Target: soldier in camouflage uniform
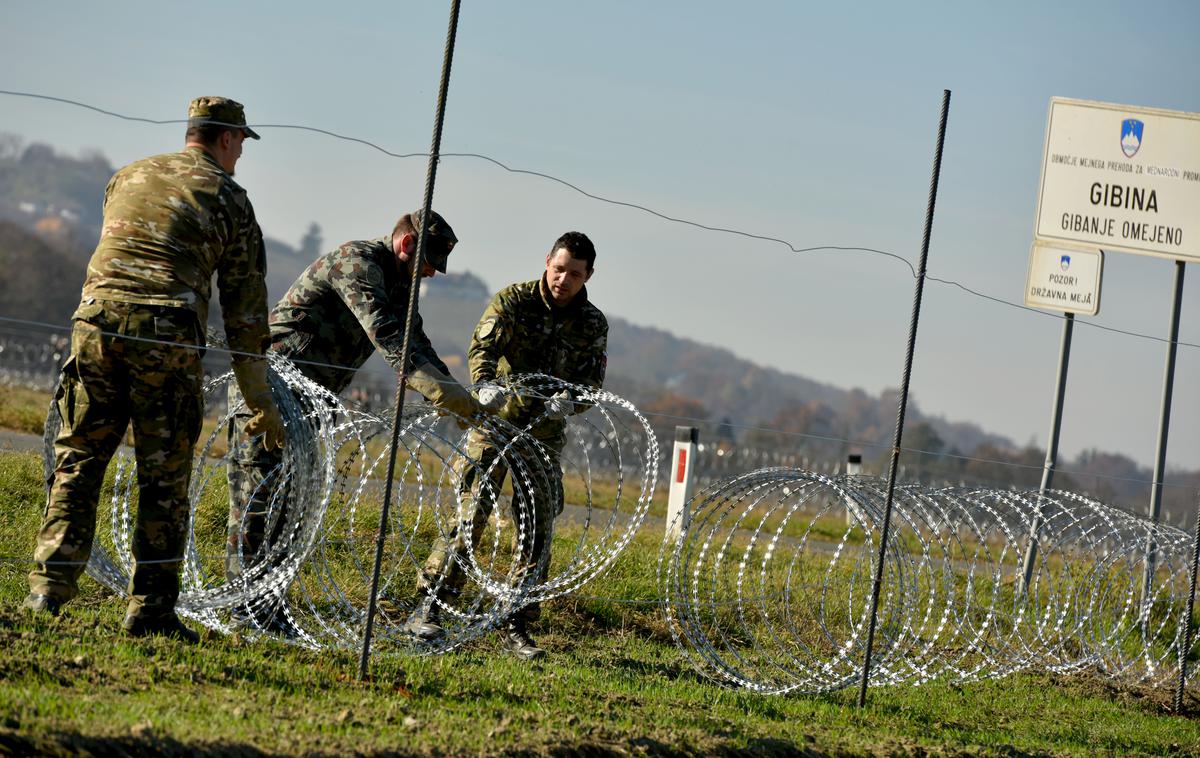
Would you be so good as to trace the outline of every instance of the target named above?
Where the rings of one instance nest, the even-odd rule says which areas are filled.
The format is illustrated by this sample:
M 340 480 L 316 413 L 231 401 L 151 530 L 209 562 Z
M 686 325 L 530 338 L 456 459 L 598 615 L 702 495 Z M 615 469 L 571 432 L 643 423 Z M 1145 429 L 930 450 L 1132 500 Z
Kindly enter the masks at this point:
M 499 292 L 487 307 L 474 331 L 468 355 L 472 381 L 489 384 L 505 377 L 531 373 L 548 374 L 570 383 L 601 388 L 606 368 L 607 322 L 602 312 L 589 301 L 585 284 L 594 273 L 595 247 L 583 233 L 569 231 L 556 241 L 546 259 L 546 270 L 540 279 L 514 284 Z M 530 463 L 534 471 L 546 467 L 549 476 L 535 480 L 526 500 L 534 503 L 531 544 L 520 546 L 514 582 L 540 584 L 547 577 L 553 520 L 564 507 L 559 456 L 565 444 L 564 418 L 585 409 L 564 390 L 545 401 L 522 396 L 509 396 L 498 415 L 521 429 L 541 417 L 531 431 L 551 460 Z M 495 447 L 481 433 L 469 433 L 467 454 L 479 463 L 461 469 L 460 489 L 472 493 L 473 509 L 465 521 L 452 530 L 449 540 L 439 538 L 417 581 L 422 594 L 454 595 L 464 582 L 463 563 L 468 544 L 477 544 L 508 472 Z M 529 660 L 545 653 L 528 635 L 526 626 L 541 615 L 538 604 L 526 605 L 508 620 L 505 645 L 518 656 Z M 407 626 L 415 636 L 430 639 L 442 634 L 436 604 L 426 603 Z M 499 390 L 485 385 L 478 393 L 480 401 L 490 403 Z M 481 486 L 476 480 L 480 472 L 488 472 L 490 486 Z M 523 488 L 524 482 L 514 481 L 514 487 Z
M 270 445 L 281 444 L 283 425 L 266 386 L 266 364 L 262 355 L 268 339 L 263 240 L 249 199 L 232 177 L 245 137 L 259 138 L 247 125 L 241 105 L 227 98 L 203 97 L 191 102 L 185 149 L 132 163 L 116 173 L 106 189 L 102 235 L 90 262 L 74 322 L 71 355 L 63 366 L 55 403 L 63 425 L 55 443 L 55 467 L 24 608 L 57 615 L 62 604 L 74 597 L 93 543 L 98 498 L 108 463 L 132 422 L 138 481 L 138 511 L 133 543 L 134 566 L 124 627 L 131 635 L 163 634 L 195 643 L 199 636 L 180 622 L 174 610 L 179 591 L 179 574 L 189 514 L 188 488 L 194 447 L 203 417 L 201 361 L 212 275 L 217 274 L 222 311 L 238 377 L 255 411 L 251 432 L 267 436 Z
M 304 375 L 337 395 L 351 383 L 356 370 L 378 349 L 397 373 L 401 371 L 401 352 L 412 279 L 412 263 L 423 221 L 423 210 L 401 216 L 390 235 L 370 240 L 349 242 L 311 263 L 270 313 L 272 350 L 293 361 Z M 228 527 L 226 574 L 233 581 L 258 560 L 278 535 L 266 539 L 265 530 L 271 492 L 270 477 L 282 460 L 278 453 L 248 442 L 239 425 L 246 419 L 239 415 L 239 424 L 231 425 L 231 464 L 228 470 L 231 503 Z M 418 313 L 410 342 L 407 385 L 436 405 L 466 418 L 484 409 L 466 389 L 453 379 L 425 333 Z M 428 277 L 445 272 L 449 255 L 458 239 L 442 216 L 432 212 L 421 276 Z M 283 620 L 268 611 L 253 611 L 255 625 L 286 635 L 291 631 Z M 232 397 L 230 408 L 237 406 L 237 397 Z M 284 521 L 278 517 L 276 531 Z

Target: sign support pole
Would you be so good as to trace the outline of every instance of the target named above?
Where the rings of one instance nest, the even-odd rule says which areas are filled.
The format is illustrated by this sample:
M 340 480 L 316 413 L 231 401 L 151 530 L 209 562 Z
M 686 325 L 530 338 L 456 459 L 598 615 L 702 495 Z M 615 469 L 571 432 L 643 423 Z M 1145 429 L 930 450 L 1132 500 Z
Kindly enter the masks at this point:
M 864 707 L 870 672 L 870 662 L 877 619 L 877 613 L 887 547 L 898 463 L 901 450 L 901 443 L 908 396 L 917 329 L 926 273 L 928 252 L 940 173 L 947 120 L 951 94 L 950 90 L 944 90 L 939 122 L 935 153 L 914 296 L 894 439 L 891 455 L 883 521 L 880 533 L 879 553 L 877 557 L 870 601 L 868 626 L 858 700 L 858 708 Z
M 1169 342 L 1165 365 L 1158 436 L 1149 509 L 1149 519 L 1156 527 L 1160 516 L 1162 489 L 1170 418 L 1181 307 L 1186 263 L 1177 259 L 1175 268 L 1173 304 L 1169 329 Z M 1156 545 L 1152 532 L 1148 537 L 1144 568 L 1142 592 L 1142 614 L 1144 619 L 1148 616 L 1156 558 Z
M 1019 594 L 1023 595 L 1027 592 L 1035 564 L 1038 547 L 1039 532 L 1042 518 L 1043 496 L 1051 488 L 1056 465 L 1069 362 L 1074 320 L 1074 313 L 1067 312 L 1064 318 L 1056 383 L 1056 391 L 1051 416 L 1051 424 L 1039 493 L 1038 505 L 1031 523 L 1029 541 L 1024 561 L 1023 577 L 1019 587 Z

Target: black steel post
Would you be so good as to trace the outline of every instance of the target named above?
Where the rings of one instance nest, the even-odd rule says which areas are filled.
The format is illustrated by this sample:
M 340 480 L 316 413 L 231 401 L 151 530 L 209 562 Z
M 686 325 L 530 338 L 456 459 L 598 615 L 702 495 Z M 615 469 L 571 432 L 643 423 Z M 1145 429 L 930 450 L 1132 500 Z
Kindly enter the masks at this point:
M 904 421 L 908 396 L 918 322 L 926 273 L 928 252 L 940 173 L 948 112 L 951 94 L 950 90 L 944 90 L 938 129 L 937 139 L 914 296 L 894 439 L 889 467 L 888 482 L 883 524 L 881 529 L 879 550 L 872 588 L 866 645 L 858 701 L 859 708 L 865 706 L 877 612 L 892 511 L 897 467 L 900 454 Z
M 452 0 L 450 16 L 437 101 L 435 123 L 428 165 L 423 208 L 423 215 L 415 257 L 411 262 L 411 284 L 404 337 L 401 352 L 401 370 L 399 374 L 383 504 L 380 519 L 359 669 L 359 680 L 366 679 L 380 575 L 393 488 L 393 482 L 399 433 L 402 421 L 411 337 L 416 316 L 420 282 L 432 209 L 432 201 L 444 119 L 446 100 L 461 0 Z

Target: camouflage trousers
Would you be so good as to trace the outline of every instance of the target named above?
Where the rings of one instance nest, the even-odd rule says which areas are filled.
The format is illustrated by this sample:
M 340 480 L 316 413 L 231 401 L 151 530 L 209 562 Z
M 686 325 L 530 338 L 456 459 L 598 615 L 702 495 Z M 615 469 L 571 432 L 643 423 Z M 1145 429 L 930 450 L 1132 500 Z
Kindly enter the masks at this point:
M 179 574 L 189 514 L 188 489 L 194 448 L 203 419 L 202 366 L 203 343 L 197 317 L 186 309 L 102 301 L 85 302 L 75 313 L 71 355 L 64 364 L 52 411 L 60 415 L 62 427 L 55 441 L 55 462 L 44 519 L 38 534 L 34 558 L 37 567 L 28 576 L 30 591 L 66 601 L 78 594 L 77 582 L 90 556 L 96 527 L 98 499 L 108 465 L 131 423 L 137 467 L 138 503 L 132 547 L 135 564 L 128 587 L 130 613 L 148 617 L 172 613 L 179 594 Z
M 281 534 L 286 515 L 286 503 L 281 499 L 272 515 L 271 510 L 273 493 L 279 493 L 275 485 L 283 463 L 283 450 L 268 450 L 261 444 L 261 438 L 254 438 L 244 429 L 254 415 L 245 405 L 236 383 L 231 381 L 228 391 L 229 409 L 235 409 L 227 430 L 228 449 L 227 476 L 230 506 L 227 527 L 225 570 L 227 580 L 234 581 L 260 562 Z M 268 539 L 268 520 L 272 521 Z
M 430 555 L 418 577 L 417 588 L 421 595 L 436 594 L 440 599 L 459 594 L 466 578 L 463 566 L 468 560 L 468 546 L 478 545 L 509 470 L 503 459 L 498 460 L 500 451 L 478 432 L 473 431 L 468 436 L 467 455 L 475 461 L 464 461 L 458 472 L 460 477 L 459 491 L 470 496 L 462 521 L 452 527 L 448 536 L 441 536 L 435 542 Z M 531 483 L 514 476 L 513 484 L 519 499 L 535 503 L 531 523 L 526 523 L 527 534 L 519 541 L 514 529 L 512 548 L 514 555 L 510 578 L 512 586 L 535 585 L 545 581 L 550 567 L 550 544 L 554 520 L 563 510 L 563 497 L 560 455 L 565 443 L 563 435 L 539 440 L 538 460 L 528 464 L 534 473 Z M 528 623 L 540 618 L 540 605 L 532 602 L 518 610 L 511 618 Z M 510 518 L 517 521 L 510 504 Z M 548 462 L 541 458 L 542 453 L 550 458 Z M 486 485 L 480 481 L 481 476 L 486 478 Z M 506 455 L 516 455 L 511 449 Z

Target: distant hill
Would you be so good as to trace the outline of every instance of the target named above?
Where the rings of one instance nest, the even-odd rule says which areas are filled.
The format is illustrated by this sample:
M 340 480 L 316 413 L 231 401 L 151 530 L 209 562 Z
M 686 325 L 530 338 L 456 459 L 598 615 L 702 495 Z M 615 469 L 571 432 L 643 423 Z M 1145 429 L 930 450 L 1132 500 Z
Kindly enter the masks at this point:
M 79 301 L 79 291 L 84 279 L 90 249 L 84 247 L 70 235 L 40 233 L 9 221 L 0 220 L 0 295 L 0 314 L 52 324 L 66 324 Z
M 95 153 L 76 158 L 58 154 L 49 146 L 38 143 L 25 145 L 20 138 L 10 134 L 0 134 L 0 219 L 32 225 L 40 221 L 57 219 L 75 226 L 86 236 L 100 227 L 104 192 L 114 169 L 102 155 Z
M 635 325 L 610 312 L 608 388 L 636 403 L 665 434 L 677 423 L 697 423 L 706 440 L 781 453 L 780 462 L 792 455 L 828 464 L 844 461 L 848 450 L 861 450 L 878 472 L 892 439 L 897 403 L 895 389 L 872 396 L 860 389 L 844 389 L 752 363 L 725 349 L 674 336 L 663 329 Z M 13 135 L 0 134 L 0 297 L 0 315 L 65 324 L 75 306 L 88 259 L 99 232 L 103 191 L 114 169 L 99 153 L 73 159 L 39 143 L 26 145 Z M 1021 447 L 972 423 L 928 416 L 910 398 L 904 447 L 929 453 L 906 455 L 914 475 L 941 481 L 979 481 L 1028 488 L 1037 486 L 1043 452 Z M 426 280 L 420 302 L 426 332 L 458 378 L 466 379 L 465 352 L 472 330 L 495 288 L 508 282 L 486 283 L 467 271 Z M 1091 450 L 1061 466 L 1079 473 L 1055 480 L 1063 488 L 1075 487 L 1140 511 L 1145 509 L 1146 485 L 1130 480 L 1149 479 L 1149 472 L 1127 457 Z M 293 245 L 268 237 L 268 288 L 272 304 L 316 256 L 330 249 L 314 222 Z M 1195 512 L 1194 493 L 1200 485 L 1200 472 L 1173 472 L 1171 481 L 1182 486 L 1166 491 L 1167 509 L 1176 514 Z M 390 402 L 391 369 L 376 355 L 353 385 L 385 404 Z M 213 298 L 213 324 L 219 324 L 219 307 Z M 1003 461 L 1021 466 L 999 466 L 985 461 Z

